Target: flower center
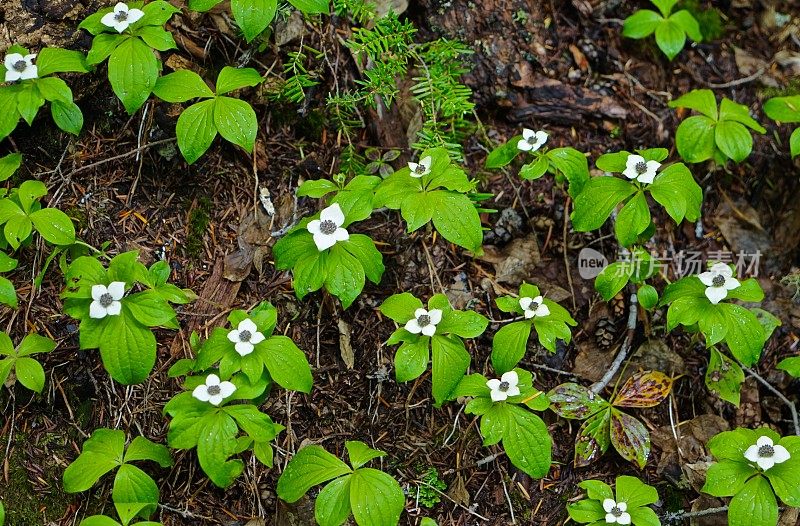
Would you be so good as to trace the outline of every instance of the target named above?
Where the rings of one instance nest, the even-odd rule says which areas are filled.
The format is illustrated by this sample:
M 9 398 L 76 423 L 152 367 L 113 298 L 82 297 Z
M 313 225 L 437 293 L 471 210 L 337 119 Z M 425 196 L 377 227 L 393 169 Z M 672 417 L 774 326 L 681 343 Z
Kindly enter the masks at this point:
M 647 172 L 647 166 L 646 162 L 642 161 L 640 161 L 635 165 L 635 169 L 637 173 L 637 174 L 641 175 Z
M 527 139 L 527 142 L 532 145 L 536 145 L 538 141 L 538 139 L 536 135 L 533 135 Z
M 219 385 L 212 385 L 207 387 L 207 390 L 208 394 L 213 396 L 216 395 L 220 394 L 221 390 Z
M 249 342 L 252 336 L 251 332 L 246 330 L 242 330 L 244 331 L 240 331 L 239 336 L 240 341 L 243 342 Z
M 330 220 L 323 220 L 320 225 L 320 232 L 325 235 L 332 235 L 336 230 L 338 228 L 335 222 Z
M 716 287 L 720 287 L 724 285 L 725 283 L 725 277 L 721 275 L 718 274 L 713 277 L 712 281 L 712 285 Z
M 114 19 L 119 22 L 128 20 L 128 12 L 124 11 L 121 11 L 116 13 L 115 12 Z
M 618 517 L 620 517 L 622 514 L 623 513 L 618 506 L 614 506 L 611 510 L 610 512 L 613 516 Z
M 538 302 L 533 302 L 529 305 L 529 309 L 528 310 L 534 311 L 540 307 L 538 306 L 540 306 Z
M 420 175 L 424 175 L 426 171 L 426 167 L 424 165 L 420 164 L 418 164 L 415 170 L 415 173 Z
M 773 457 L 774 453 L 774 447 L 769 445 L 763 445 L 758 449 L 758 453 L 759 457 L 765 458 L 769 458 Z
M 509 382 L 506 381 L 502 381 L 498 387 L 498 390 L 502 392 L 505 392 L 509 390 L 510 386 Z
M 420 327 L 424 327 L 430 325 L 431 321 L 430 316 L 426 314 L 425 314 L 418 317 L 417 321 Z
M 27 63 L 23 60 L 19 60 L 12 65 L 13 69 L 18 72 L 22 72 L 26 70 L 27 66 Z
M 106 308 L 110 306 L 114 301 L 113 297 L 109 292 L 102 294 L 98 300 L 101 306 Z

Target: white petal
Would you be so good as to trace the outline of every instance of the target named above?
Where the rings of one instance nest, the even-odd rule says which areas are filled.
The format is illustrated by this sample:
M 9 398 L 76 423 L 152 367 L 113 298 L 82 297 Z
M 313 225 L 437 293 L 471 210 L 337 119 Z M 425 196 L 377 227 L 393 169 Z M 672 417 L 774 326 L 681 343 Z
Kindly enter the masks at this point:
M 618 504 L 617 502 L 617 507 L 620 511 L 625 512 L 627 509 L 627 503 L 625 502 L 619 502 Z
M 501 380 L 497 379 L 491 379 L 486 382 L 487 387 L 491 390 L 498 390 L 501 383 Z
M 28 66 L 31 66 L 35 64 L 33 64 L 33 60 L 37 57 L 37 53 L 32 53 L 24 56 L 24 60 Z
M 335 203 L 321 211 L 320 218 L 323 221 L 331 221 L 335 223 L 337 227 L 341 226 L 344 222 L 345 218 L 340 206 L 338 203 Z
M 245 356 L 252 353 L 254 349 L 253 343 L 239 341 L 235 343 L 235 349 L 237 353 L 241 356 Z
M 520 150 L 525 151 L 530 151 L 533 149 L 533 145 L 531 145 L 528 141 L 524 139 L 520 139 L 517 144 L 517 148 Z
M 38 78 L 38 67 L 35 65 L 28 65 L 25 70 L 20 73 L 20 79 L 25 80 Z
M 333 234 L 333 238 L 337 241 L 344 241 L 348 240 L 350 236 L 349 235 L 348 231 L 344 228 L 340 227 L 339 226 Z
M 640 183 L 647 184 L 652 184 L 656 175 L 656 172 L 648 170 L 645 173 L 638 176 L 637 179 Z
M 5 56 L 4 63 L 5 67 L 9 70 L 13 69 L 14 64 L 19 61 L 24 59 L 23 55 L 16 53 L 10 53 Z
M 616 506 L 616 502 L 613 499 L 607 498 L 605 499 L 604 499 L 602 504 L 604 511 L 609 512 Z
M 524 316 L 526 319 L 530 319 L 536 316 L 536 312 L 533 310 L 525 310 L 524 312 Z
M 124 32 L 128 27 L 130 23 L 126 20 L 121 20 L 119 21 L 115 21 L 115 22 L 112 27 L 117 31 L 120 33 Z
M 429 337 L 433 336 L 436 332 L 436 326 L 432 324 L 429 324 L 421 328 L 421 331 L 424 336 L 428 336 Z
M 127 21 L 132 24 L 140 20 L 144 15 L 144 13 L 141 9 L 133 8 L 128 11 L 128 16 Z
M 246 331 L 251 333 L 251 335 L 258 331 L 256 324 L 252 320 L 248 318 L 243 320 L 238 324 L 237 328 L 239 332 Z
M 250 341 L 251 344 L 255 345 L 260 343 L 265 340 L 265 337 L 263 333 L 256 331 L 257 332 L 253 332 Z
M 646 161 L 642 156 L 635 154 L 629 154 L 626 160 L 626 169 L 635 168 L 637 164 L 644 162 Z
M 775 461 L 773 457 L 767 458 L 762 457 L 760 458 L 759 458 L 757 462 L 756 462 L 761 469 L 765 471 L 770 469 L 775 465 Z
M 313 239 L 319 251 L 325 250 L 331 247 L 336 244 L 336 239 L 332 236 L 319 233 L 313 235 Z
M 756 445 L 760 447 L 763 446 L 773 446 L 774 444 L 773 440 L 768 436 L 764 435 L 760 436 L 757 440 Z
M 108 292 L 114 300 L 121 300 L 124 295 L 125 291 L 125 283 L 120 281 L 113 281 L 108 287 Z
M 522 309 L 527 310 L 529 309 L 530 305 L 533 301 L 533 299 L 529 297 L 523 297 L 519 299 L 519 304 Z
M 217 406 L 223 401 L 223 398 L 221 394 L 217 394 L 215 395 L 210 395 L 209 397 L 209 401 L 212 405 Z
M 715 277 L 716 273 L 709 271 L 701 273 L 697 277 L 702 283 L 707 286 L 712 286 L 714 277 Z
M 710 271 L 717 274 L 720 274 L 727 278 L 731 278 L 733 276 L 733 272 L 729 265 L 725 263 L 718 262 L 711 267 Z
M 631 524 L 631 517 L 629 513 L 622 513 L 617 519 L 617 523 L 623 525 L 627 525 Z
M 113 12 L 106 13 L 101 19 L 101 23 L 106 26 L 114 28 L 118 22 L 115 17 L 117 13 Z
M 549 315 L 550 311 L 548 306 L 542 303 L 536 310 L 534 314 L 538 317 L 544 317 Z
M 632 180 L 637 178 L 639 174 L 638 173 L 635 168 L 626 168 L 622 173 L 624 174 L 623 175 Z
M 428 313 L 429 318 L 431 324 L 436 325 L 441 322 L 443 313 L 441 309 L 431 309 Z
M 101 305 L 98 301 L 92 301 L 90 305 L 90 318 L 96 319 L 100 319 L 104 318 L 108 314 L 106 308 Z
M 116 316 L 120 314 L 121 312 L 121 303 L 118 301 L 113 301 L 106 309 L 108 315 L 112 315 Z
M 405 325 L 405 329 L 409 332 L 413 334 L 420 334 L 422 331 L 422 329 L 415 318 L 408 321 Z
M 205 383 L 208 386 L 220 385 L 220 380 L 218 376 L 217 375 L 212 373 L 207 376 Z
M 240 340 L 239 332 L 237 329 L 233 329 L 228 332 L 227 336 L 228 340 L 234 343 L 239 342 Z
M 414 317 L 417 318 L 421 317 L 419 316 L 427 315 L 429 314 L 427 310 L 423 308 L 417 308 L 414 313 Z
M 93 300 L 99 300 L 103 294 L 108 292 L 107 286 L 100 284 L 96 284 L 98 285 L 93 285 L 91 291 L 91 295 Z
M 492 390 L 490 393 L 491 400 L 494 402 L 505 401 L 508 397 L 508 395 L 504 392 L 497 390 Z
M 727 290 L 723 287 L 712 287 L 706 287 L 705 293 L 706 297 L 710 300 L 712 304 L 717 304 L 723 299 L 727 296 Z
M 758 445 L 752 445 L 745 451 L 744 456 L 748 461 L 753 462 L 757 462 L 759 459 L 758 451 L 759 447 Z
M 511 397 L 519 395 L 521 391 L 520 391 L 519 387 L 515 386 L 512 386 L 508 388 L 506 392 L 507 396 Z
M 232 382 L 224 381 L 219 384 L 220 390 L 220 394 L 224 399 L 230 396 L 236 391 L 236 387 Z
M 533 130 L 525 128 L 524 127 L 522 134 L 523 137 L 526 141 L 536 136 L 536 134 Z
M 774 445 L 774 453 L 772 458 L 776 464 L 782 463 L 790 459 L 791 455 L 785 447 L 780 445 Z
M 116 13 L 123 12 L 127 12 L 129 9 L 127 4 L 123 2 L 118 2 L 114 7 L 114 12 Z
M 424 175 L 416 172 L 419 165 L 416 163 L 409 162 L 408 165 L 410 172 L 411 177 L 416 178 L 420 178 Z
M 741 285 L 737 278 L 727 278 L 724 284 L 724 288 L 727 290 L 733 290 L 737 288 Z
M 535 133 L 535 135 L 537 142 L 538 146 L 540 146 L 547 142 L 549 135 L 548 133 L 540 130 Z
M 5 75 L 5 82 L 12 82 L 20 79 L 21 77 L 21 73 L 13 69 L 7 69 Z
M 533 298 L 533 302 L 540 304 L 543 302 L 543 297 L 544 296 L 540 295 Z
M 511 387 L 515 387 L 519 384 L 519 379 L 518 375 L 516 371 L 511 370 L 504 373 L 501 377 L 501 382 L 507 382 Z
M 617 518 L 612 514 L 611 513 L 607 513 L 605 518 L 606 522 L 606 523 L 613 524 L 617 522 Z
M 430 156 L 426 156 L 425 158 L 421 159 L 419 164 L 423 166 L 425 169 L 426 173 L 430 170 L 432 163 L 432 157 Z
M 207 385 L 199 385 L 192 391 L 192 396 L 199 400 L 205 402 L 209 402 L 210 396 L 207 391 Z
M 321 233 L 320 228 L 321 222 L 318 218 L 309 222 L 306 227 L 309 232 L 313 234 L 317 234 Z

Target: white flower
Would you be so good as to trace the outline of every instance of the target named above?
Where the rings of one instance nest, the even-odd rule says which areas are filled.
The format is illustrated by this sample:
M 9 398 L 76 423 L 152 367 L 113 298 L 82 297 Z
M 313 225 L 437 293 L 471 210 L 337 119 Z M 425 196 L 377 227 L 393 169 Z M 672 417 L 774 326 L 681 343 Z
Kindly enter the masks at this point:
M 314 241 L 319 251 L 325 250 L 333 246 L 339 241 L 344 241 L 349 239 L 349 234 L 346 229 L 341 227 L 345 219 L 344 215 L 338 203 L 335 203 L 321 211 L 320 219 L 310 221 L 307 226 L 307 230 L 313 234 Z
M 606 513 L 605 519 L 606 523 L 611 524 L 615 523 L 623 525 L 631 524 L 631 518 L 630 514 L 626 512 L 627 508 L 627 504 L 624 502 L 616 502 L 611 498 L 604 499 L 602 504 L 603 508 Z
M 519 382 L 518 374 L 512 370 L 503 374 L 500 379 L 489 379 L 486 384 L 490 391 L 490 396 L 493 402 L 505 401 L 509 397 L 520 395 L 520 390 L 518 386 Z
M 432 163 L 432 159 L 430 156 L 426 156 L 417 163 L 409 162 L 408 166 L 411 171 L 410 175 L 415 178 L 420 178 L 430 173 Z
M 728 291 L 736 289 L 740 286 L 740 282 L 734 277 L 730 266 L 724 263 L 715 263 L 709 271 L 699 274 L 698 277 L 703 284 L 707 286 L 705 294 L 712 304 L 716 304 L 727 296 Z
M 656 175 L 657 171 L 662 164 L 654 160 L 647 161 L 640 155 L 631 154 L 627 156 L 626 167 L 623 174 L 630 179 L 639 181 L 639 182 L 648 184 L 652 183 Z
M 107 286 L 100 284 L 92 286 L 91 293 L 93 300 L 90 305 L 90 318 L 101 319 L 109 315 L 115 316 L 120 314 L 121 310 L 121 305 L 120 301 L 124 295 L 125 291 L 125 283 L 120 281 L 116 281 Z
M 776 464 L 782 463 L 790 459 L 790 455 L 787 449 L 783 446 L 774 444 L 772 439 L 766 436 L 760 436 L 755 445 L 752 445 L 745 451 L 744 456 L 748 461 L 755 463 L 763 470 L 768 470 Z
M 135 8 L 129 8 L 124 2 L 118 2 L 112 11 L 104 15 L 101 19 L 101 23 L 106 26 L 114 29 L 121 33 L 127 29 L 132 24 L 141 19 L 145 15 L 142 10 Z
M 536 152 L 541 146 L 545 144 L 549 136 L 545 131 L 535 131 L 525 128 L 522 133 L 523 139 L 519 140 L 517 144 L 517 149 L 524 151 Z
M 528 319 L 535 317 L 544 317 L 550 314 L 549 308 L 543 302 L 543 298 L 541 295 L 534 298 L 526 297 L 519 298 L 519 304 L 523 309 L 525 318 Z
M 441 322 L 442 316 L 442 311 L 439 309 L 432 309 L 429 311 L 423 308 L 417 308 L 414 314 L 414 317 L 405 324 L 405 329 L 412 334 L 418 334 L 422 333 L 425 336 L 433 336 L 436 331 L 436 325 Z
M 229 331 L 227 336 L 229 340 L 235 344 L 235 350 L 240 356 L 244 356 L 253 352 L 255 345 L 265 340 L 263 333 L 259 332 L 255 323 L 251 319 L 246 319 L 239 322 L 237 328 Z
M 206 379 L 204 384 L 198 386 L 192 391 L 192 396 L 201 401 L 210 403 L 216 407 L 226 398 L 230 396 L 237 390 L 233 382 L 225 381 L 220 382 L 219 377 L 215 374 L 209 374 Z
M 24 55 L 17 53 L 11 53 L 5 56 L 4 63 L 6 70 L 4 82 L 11 82 L 21 80 L 33 79 L 38 78 L 38 68 L 33 62 L 37 55 L 33 54 Z

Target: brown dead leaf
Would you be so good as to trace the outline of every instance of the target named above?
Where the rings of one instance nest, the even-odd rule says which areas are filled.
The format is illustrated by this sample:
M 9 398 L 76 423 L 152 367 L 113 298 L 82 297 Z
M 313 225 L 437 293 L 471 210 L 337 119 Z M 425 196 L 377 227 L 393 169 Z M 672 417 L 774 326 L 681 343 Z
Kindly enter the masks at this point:
M 348 369 L 353 369 L 354 365 L 354 354 L 351 343 L 351 327 L 347 322 L 340 318 L 337 322 L 339 333 L 339 337 L 340 355 L 345 364 Z
M 577 66 L 584 72 L 589 72 L 589 63 L 584 53 L 576 46 L 570 43 L 569 49 Z
M 466 487 L 464 479 L 458 471 L 455 479 L 449 488 L 448 495 L 453 501 L 466 507 L 470 506 L 470 495 Z
M 491 246 L 485 246 L 483 255 L 478 259 L 491 263 L 495 270 L 495 280 L 517 286 L 524 280 L 529 280 L 534 270 L 541 260 L 537 239 L 535 233 L 531 232 L 524 237 L 515 239 L 501 249 Z

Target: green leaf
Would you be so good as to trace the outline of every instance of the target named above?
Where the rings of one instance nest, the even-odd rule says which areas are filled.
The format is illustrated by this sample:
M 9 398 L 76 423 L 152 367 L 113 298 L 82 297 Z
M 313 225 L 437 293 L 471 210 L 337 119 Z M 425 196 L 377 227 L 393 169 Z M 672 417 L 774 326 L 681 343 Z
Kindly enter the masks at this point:
M 19 345 L 16 351 L 19 357 L 29 356 L 35 354 L 51 352 L 57 344 L 49 338 L 34 334 L 28 334 Z M 0 353 L 2 353 L 2 349 L 0 349 Z
M 513 369 L 521 360 L 525 354 L 531 330 L 531 323 L 527 321 L 520 321 L 511 323 L 500 328 L 492 339 L 492 351 L 491 355 L 492 365 L 497 374 L 502 374 Z
M 668 17 L 672 9 L 678 0 L 651 0 L 653 4 L 657 6 L 664 17 Z
M 798 483 L 797 474 L 800 469 L 800 437 L 796 436 L 788 436 L 780 439 L 779 444 L 785 447 L 790 454 L 790 458 L 782 463 L 776 464 L 765 473 L 778 497 L 789 506 L 796 507 L 800 506 L 800 484 Z
M 163 26 L 172 16 L 172 15 L 180 12 L 180 10 L 166 1 L 162 0 L 156 0 L 147 3 L 143 6 L 141 8 L 144 13 L 144 17 L 137 23 L 140 25 L 148 25 Z
M 328 269 L 327 265 L 328 255 L 326 252 L 318 252 L 315 245 L 313 251 L 295 264 L 293 275 L 293 285 L 298 299 L 301 299 L 309 293 L 320 289 L 327 278 Z M 310 233 L 307 237 L 311 238 Z
M 321 526 L 339 526 L 345 522 L 351 513 L 350 496 L 350 482 L 351 476 L 347 475 L 334 480 L 328 484 L 322 489 L 317 497 L 315 504 L 315 518 L 317 523 Z
M 274 439 L 284 426 L 275 425 L 269 416 L 261 412 L 254 405 L 246 404 L 227 405 L 222 409 L 233 418 L 234 418 L 239 427 L 251 437 L 254 441 L 268 443 Z
M 18 189 L 17 196 L 19 198 L 22 209 L 27 213 L 31 213 L 33 203 L 47 194 L 47 188 L 41 181 L 33 180 L 29 180 L 22 183 Z
M 380 281 L 385 269 L 382 259 L 382 255 L 377 249 L 372 239 L 365 235 L 361 234 L 351 234 L 349 240 L 340 243 L 343 248 L 353 256 L 362 264 L 366 277 L 373 283 L 378 284 Z
M 701 89 L 697 90 L 693 90 L 673 101 L 669 102 L 668 106 L 671 108 L 681 107 L 695 110 L 708 117 L 714 122 L 718 121 L 717 103 L 713 91 L 709 89 Z
M 305 14 L 324 14 L 329 12 L 329 0 L 289 0 L 289 3 Z
M 99 325 L 100 329 L 100 347 L 101 356 L 104 366 L 114 380 L 125 385 L 130 385 L 143 382 L 148 376 L 154 365 L 156 357 L 156 341 L 152 332 L 124 314 L 119 316 L 109 316 L 101 320 L 84 319 L 80 326 L 82 349 L 84 326 Z
M 394 360 L 396 380 L 399 382 L 406 382 L 418 378 L 427 368 L 430 353 L 429 350 L 429 339 L 424 337 L 416 340 L 403 342 L 396 351 Z
M 229 66 L 225 66 L 218 75 L 216 83 L 216 91 L 217 95 L 222 95 L 244 87 L 252 87 L 260 84 L 263 80 L 260 74 L 253 68 L 234 68 Z M 274 16 L 276 0 L 255 0 L 259 2 L 273 3 L 272 11 Z M 249 9 L 257 10 L 256 4 L 251 2 L 252 4 Z M 235 19 L 239 20 L 238 15 Z
M 585 387 L 575 383 L 566 383 L 558 386 L 549 392 L 547 396 L 550 401 L 551 409 L 557 414 L 562 417 L 570 419 L 585 419 L 609 406 L 608 402 Z
M 95 65 L 100 63 L 107 59 L 116 48 L 116 47 L 129 38 L 127 35 L 104 33 L 100 33 L 93 38 L 91 48 L 88 53 L 86 59 L 88 64 Z
M 47 241 L 55 245 L 72 245 L 75 241 L 75 230 L 72 221 L 66 214 L 59 210 L 54 208 L 44 208 L 30 214 L 30 218 L 34 226 L 41 236 Z
M 171 33 L 160 26 L 145 26 L 136 30 L 136 34 L 150 47 L 162 52 L 178 48 Z
M 120 467 L 116 475 L 112 492 L 112 498 L 116 509 L 122 521 L 127 524 L 135 517 L 147 518 L 157 510 L 159 494 L 158 487 L 153 479 L 136 466 L 125 464 Z
M 549 166 L 549 162 L 547 157 L 541 154 L 535 162 L 523 165 L 518 175 L 523 179 L 528 180 L 534 180 L 540 178 L 547 170 Z
M 656 29 L 655 34 L 656 43 L 663 53 L 671 60 L 680 53 L 684 46 L 686 37 L 683 29 L 669 18 L 660 23 Z
M 89 70 L 86 64 L 86 58 L 81 52 L 68 50 L 57 48 L 48 47 L 41 50 L 36 57 L 36 62 L 39 77 L 45 77 L 54 73 L 71 72 L 87 73 Z
M 168 448 L 161 444 L 157 444 L 142 436 L 137 436 L 132 440 L 125 453 L 124 458 L 124 462 L 131 462 L 141 460 L 150 460 L 156 462 L 162 467 L 166 468 L 172 465 L 172 460 Z
M 595 279 L 595 289 L 598 291 L 605 301 L 608 301 L 621 291 L 629 281 L 633 270 L 631 263 L 621 262 L 614 262 L 605 267 Z
M 433 224 L 437 231 L 447 240 L 451 242 L 474 252 L 479 251 L 482 245 L 483 237 L 480 218 L 475 207 L 466 195 L 445 191 L 434 191 L 429 194 L 435 203 L 433 215 Z
M 277 0 L 231 0 L 231 10 L 237 23 L 241 28 L 246 41 L 250 42 L 267 28 L 269 24 L 275 17 L 277 6 Z
M 432 367 L 432 391 L 437 408 L 447 400 L 465 374 L 470 362 L 470 356 L 464 347 L 463 343 L 459 338 L 451 336 L 443 336 L 436 334 L 431 339 Z
M 538 416 L 518 406 L 508 405 L 509 423 L 503 434 L 502 444 L 512 464 L 533 478 L 543 478 L 549 472 L 552 461 L 552 442 L 546 425 Z
M 395 294 L 387 298 L 381 305 L 379 309 L 383 314 L 399 324 L 403 324 L 414 317 L 414 312 L 418 309 L 423 307 L 422 302 L 410 293 L 404 292 L 405 293 Z
M 602 506 L 601 501 L 585 499 L 567 505 L 567 511 L 570 518 L 574 521 L 580 523 L 592 523 L 605 524 L 604 520 L 606 513 Z M 585 482 L 596 482 L 594 481 L 582 481 Z
M 636 187 L 624 180 L 614 177 L 595 177 L 590 179 L 582 191 L 575 199 L 575 205 L 571 217 L 575 230 L 582 232 L 588 232 L 599 228 L 606 220 L 619 203 L 636 192 Z
M 158 62 L 151 49 L 141 40 L 137 38 L 129 38 L 123 42 L 111 53 L 108 63 L 108 75 L 114 92 L 123 104 L 128 113 L 132 114 L 142 106 L 149 96 L 157 80 L 159 67 Z
M 639 303 L 644 309 L 651 310 L 658 304 L 658 291 L 651 285 L 646 284 L 638 287 L 637 294 Z
M 120 523 L 104 515 L 95 515 L 82 519 L 79 526 L 121 526 Z
M 0 106 L 7 110 L 0 113 L 0 140 L 11 134 L 16 127 L 21 116 L 17 108 L 16 96 L 16 92 L 11 89 L 0 89 Z
M 80 132 L 83 126 L 83 115 L 79 107 L 73 102 L 66 103 L 59 101 L 53 101 L 50 107 L 52 117 L 57 126 L 62 130 L 77 136 Z
M 15 249 L 19 248 L 22 242 L 26 240 L 30 235 L 32 231 L 32 224 L 29 218 L 24 215 L 18 215 L 10 218 L 6 223 L 4 229 L 4 234 L 7 242 Z
M 205 100 L 191 106 L 182 112 L 177 121 L 176 132 L 178 146 L 183 156 L 189 164 L 195 163 L 207 150 L 218 133 L 214 123 L 215 105 L 215 100 Z
M 488 324 L 488 319 L 481 315 L 473 311 L 448 310 L 444 312 L 443 317 L 440 323 L 436 328 L 438 333 L 443 334 L 454 334 L 463 338 L 475 338 L 484 332 Z
M 790 137 L 790 153 L 793 158 L 800 155 L 800 128 L 796 128 L 792 133 Z
M 208 86 L 198 74 L 189 70 L 180 70 L 161 77 L 157 80 L 152 92 L 158 97 L 165 101 L 174 103 L 185 102 L 194 98 L 206 98 L 215 96 Z
M 568 189 L 568 193 L 573 199 L 582 192 L 589 179 L 588 161 L 586 157 L 582 152 L 570 147 L 556 148 L 548 151 L 546 155 L 552 165 L 565 176 L 569 184 Z
M 626 502 L 629 509 L 641 507 L 656 503 L 659 499 L 658 493 L 655 488 L 644 483 L 636 477 L 622 475 L 617 477 L 615 489 L 617 502 Z
M 785 371 L 792 376 L 796 378 L 800 378 L 800 357 L 792 357 L 784 359 L 778 363 L 777 368 Z
M 611 442 L 619 454 L 624 458 L 632 462 L 636 462 L 641 469 L 645 466 L 650 450 L 650 438 L 649 433 L 642 423 L 638 419 L 612 408 L 610 423 L 611 423 L 610 432 Z
M 407 228 L 409 232 L 415 231 L 431 221 L 437 204 L 435 197 L 432 193 L 422 192 L 417 193 L 407 193 L 406 198 L 402 201 L 401 214 L 407 224 Z
M 494 169 L 503 167 L 507 165 L 522 152 L 517 148 L 517 144 L 522 138 L 521 134 L 513 137 L 507 142 L 498 146 L 489 153 L 485 162 L 485 168 L 490 169 Z
M 754 468 L 745 462 L 739 462 L 728 460 L 725 460 L 712 464 L 708 469 L 705 483 L 702 489 L 702 492 L 718 497 L 732 496 L 740 492 L 746 484 L 747 480 L 757 472 Z
M 37 360 L 30 358 L 25 357 L 16 359 L 15 364 L 15 371 L 18 380 L 27 388 L 40 394 L 45 384 L 45 374 L 41 365 Z
M 346 441 L 345 445 L 347 449 L 350 462 L 353 468 L 357 470 L 373 459 L 382 457 L 386 455 L 386 453 L 380 450 L 372 449 L 364 443 L 359 441 Z
M 339 298 L 344 309 L 348 308 L 362 291 L 365 283 L 365 269 L 359 260 L 338 243 L 329 250 L 325 265 L 325 287 L 330 293 Z
M 685 218 L 689 221 L 696 221 L 701 216 L 702 197 L 702 189 L 695 181 L 689 169 L 682 163 L 677 163 L 669 166 L 658 175 L 652 184 L 647 187 L 654 200 L 663 206 L 672 219 L 678 224 Z
M 68 85 L 61 79 L 54 77 L 48 78 L 41 78 L 36 81 L 36 86 L 42 97 L 49 101 L 59 101 L 67 103 L 71 103 L 73 99 L 72 93 Z
M 642 9 L 636 12 L 625 20 L 623 26 L 623 36 L 635 39 L 642 39 L 652 34 L 664 18 L 653 10 Z
M 258 346 L 263 349 L 262 355 L 267 368 L 272 379 L 286 389 L 309 393 L 313 384 L 313 380 L 309 364 L 306 356 L 289 337 L 279 335 L 270 337 Z
M 21 85 L 17 94 L 17 110 L 24 120 L 31 126 L 39 110 L 44 103 L 44 99 L 39 92 L 35 83 Z
M 723 399 L 739 407 L 741 386 L 745 379 L 744 374 L 741 368 L 735 361 L 731 360 L 716 349 L 710 348 L 711 354 L 707 371 L 705 377 L 705 382 L 708 389 L 716 394 Z
M 387 474 L 373 468 L 364 468 L 354 471 L 350 478 L 350 503 L 356 523 L 365 526 L 393 526 L 399 524 L 400 516 L 405 506 L 405 497 L 401 488 L 397 481 Z
M 770 118 L 776 121 L 784 123 L 791 123 L 800 122 L 800 95 L 794 95 L 783 97 L 774 97 L 767 100 L 763 106 L 764 113 Z
M 123 308 L 128 310 L 134 319 L 145 326 L 152 327 L 163 326 L 167 325 L 175 318 L 176 314 L 172 307 L 159 294 L 152 290 L 148 290 L 127 296 L 122 300 Z
M 762 325 L 751 311 L 739 305 L 728 303 L 721 303 L 716 306 L 723 316 L 728 329 L 725 340 L 733 355 L 745 365 L 750 366 L 756 363 L 759 359 L 766 339 Z
M 614 499 L 614 495 L 611 487 L 607 484 L 598 480 L 584 480 L 577 484 L 582 489 L 586 490 L 588 498 L 597 501 L 601 501 L 601 502 L 607 498 Z M 602 515 L 606 515 L 604 511 Z
M 649 207 L 646 199 L 642 191 L 638 191 L 621 209 L 618 214 L 615 224 L 615 231 L 617 239 L 622 246 L 629 247 L 635 243 L 639 235 L 645 231 L 650 224 L 651 219 Z
M 746 524 L 750 526 L 776 526 L 778 518 L 778 508 L 774 493 L 766 479 L 760 476 L 756 476 L 749 480 L 742 490 L 734 496 L 729 505 L 728 516 L 730 524 Z
M 754 444 L 760 435 L 757 431 L 743 428 L 738 428 L 732 431 L 725 431 L 714 436 L 708 441 L 707 446 L 708 450 L 719 460 L 731 460 L 737 462 L 741 462 L 744 458 L 744 454 L 750 445 Z M 765 431 L 762 427 L 759 431 Z
M 22 154 L 18 153 L 13 153 L 0 157 L 0 181 L 5 181 L 15 173 L 21 164 L 22 160 Z
M 719 122 L 732 121 L 737 122 L 763 135 L 766 131 L 760 124 L 751 117 L 749 108 L 745 105 L 737 103 L 727 98 L 723 98 L 720 104 Z
M 297 196 L 302 197 L 306 196 L 318 199 L 330 193 L 336 191 L 340 188 L 332 181 L 327 179 L 317 179 L 315 180 L 306 180 L 298 187 L 296 192 Z
M 710 118 L 705 116 L 691 116 L 683 121 L 679 126 L 676 135 L 676 146 L 680 155 L 686 162 L 693 163 L 697 163 L 705 161 L 712 158 L 716 149 L 716 140 L 715 136 L 716 122 Z
M 214 102 L 213 113 L 214 125 L 221 136 L 227 140 L 245 149 L 248 153 L 252 153 L 258 128 L 257 118 L 255 112 L 247 102 L 229 97 L 217 97 Z
M 298 451 L 290 461 L 278 480 L 277 493 L 280 498 L 289 503 L 297 502 L 311 487 L 352 472 L 349 466 L 317 445 L 308 445 Z
M 730 121 L 721 121 L 716 125 L 715 136 L 715 143 L 726 156 L 738 163 L 746 159 L 752 150 L 753 140 L 748 130 L 741 123 Z
M 228 460 L 231 455 L 235 453 L 236 447 L 236 437 L 238 430 L 236 423 L 228 414 L 221 412 L 216 413 L 210 413 L 203 417 L 203 426 L 197 441 L 197 453 L 199 462 L 203 470 L 214 484 L 221 488 L 228 487 L 243 470 L 243 464 L 241 460 Z
M 63 483 L 64 491 L 71 493 L 81 492 L 87 490 L 99 480 L 104 474 L 121 465 L 124 451 L 125 434 L 120 430 L 101 429 L 94 430 L 91 437 L 84 442 L 81 453 L 65 470 L 63 476 Z
M 678 26 L 695 42 L 701 42 L 703 39 L 702 31 L 698 22 L 688 10 L 682 9 L 668 17 L 670 21 Z

